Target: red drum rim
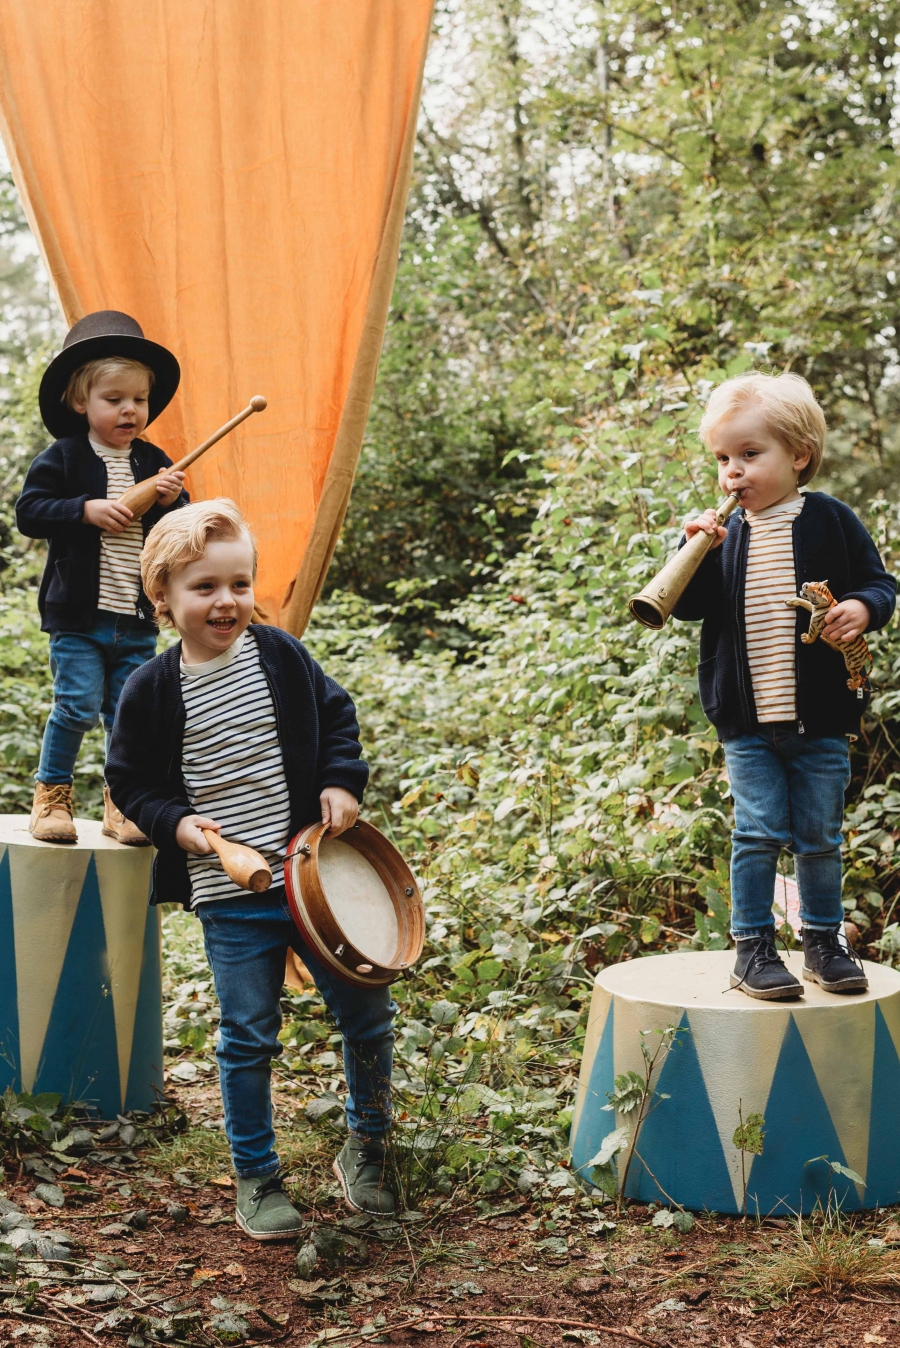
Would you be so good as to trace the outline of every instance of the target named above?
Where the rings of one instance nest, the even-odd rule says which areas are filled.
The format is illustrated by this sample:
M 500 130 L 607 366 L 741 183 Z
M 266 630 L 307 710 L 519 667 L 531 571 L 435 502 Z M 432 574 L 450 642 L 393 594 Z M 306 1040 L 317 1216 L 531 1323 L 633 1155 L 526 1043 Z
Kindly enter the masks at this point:
M 360 820 L 350 829 L 339 835 L 339 839 L 357 850 L 378 874 L 389 894 L 398 923 L 398 945 L 390 961 L 378 964 L 355 945 L 353 935 L 338 922 L 325 893 L 318 861 L 319 846 L 329 832 L 323 823 L 308 825 L 290 841 L 284 863 L 285 889 L 292 918 L 311 953 L 326 967 L 346 981 L 357 986 L 384 986 L 405 975 L 421 955 L 425 936 L 424 906 L 415 880 L 406 862 L 388 838 L 368 822 Z

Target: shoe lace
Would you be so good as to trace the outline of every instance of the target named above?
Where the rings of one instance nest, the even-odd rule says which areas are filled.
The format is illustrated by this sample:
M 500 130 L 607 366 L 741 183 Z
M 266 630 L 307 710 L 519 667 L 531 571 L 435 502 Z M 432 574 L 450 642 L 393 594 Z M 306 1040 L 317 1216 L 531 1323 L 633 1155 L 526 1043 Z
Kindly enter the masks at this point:
M 740 987 L 752 971 L 761 972 L 767 965 L 776 964 L 781 965 L 782 962 L 778 953 L 775 937 L 770 933 L 765 933 L 759 937 L 749 960 L 744 974 L 737 984 L 733 985 L 732 992 Z M 783 939 L 782 942 L 787 952 L 787 947 Z
M 71 786 L 64 784 L 46 785 L 42 795 L 41 808 L 42 817 L 49 814 L 52 810 L 60 806 L 71 810 Z
M 260 1184 L 253 1190 L 251 1202 L 256 1203 L 260 1203 L 262 1199 L 271 1194 L 284 1192 L 284 1185 L 282 1177 L 278 1174 L 273 1174 L 264 1178 Z
M 357 1153 L 355 1168 L 357 1172 L 369 1166 L 375 1166 L 382 1173 L 384 1165 L 384 1151 L 380 1146 L 372 1144 L 364 1144 Z
M 817 945 L 818 950 L 826 964 L 836 958 L 849 959 L 858 969 L 861 974 L 865 973 L 861 958 L 849 944 L 841 941 L 841 936 L 837 930 L 818 933 Z

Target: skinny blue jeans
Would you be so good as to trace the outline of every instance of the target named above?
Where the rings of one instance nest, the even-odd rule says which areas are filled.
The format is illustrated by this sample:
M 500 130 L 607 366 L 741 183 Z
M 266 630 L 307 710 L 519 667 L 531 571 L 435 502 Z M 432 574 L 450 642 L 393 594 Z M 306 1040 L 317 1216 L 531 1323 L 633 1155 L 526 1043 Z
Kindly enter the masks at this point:
M 842 865 L 841 853 L 844 795 L 851 776 L 847 738 L 817 737 L 798 733 L 796 721 L 762 724 L 756 733 L 726 741 L 724 749 L 735 813 L 731 860 L 732 934 L 735 938 L 755 937 L 773 925 L 773 899 L 779 856 L 783 849 L 793 853 L 800 900 L 800 915 L 803 926 L 823 930 L 838 928 L 844 917 L 841 899 Z
M 63 631 L 52 633 L 50 640 L 50 665 L 54 682 L 54 703 L 45 728 L 36 780 L 49 784 L 72 784 L 78 752 L 84 736 L 102 720 L 108 746 L 118 700 L 125 683 L 132 672 L 156 654 L 157 633 L 136 617 L 98 609 L 94 626 L 85 632 Z
M 242 1178 L 266 1175 L 278 1170 L 271 1102 L 271 1060 L 283 1052 L 278 1036 L 282 1023 L 280 1004 L 288 946 L 295 950 L 308 969 L 343 1038 L 344 1071 L 348 1089 L 346 1115 L 349 1131 L 373 1141 L 384 1137 L 390 1123 L 390 1090 L 394 1036 L 391 1024 L 397 1009 L 388 987 L 370 989 L 349 984 L 327 970 L 306 946 L 291 918 L 282 886 L 255 897 L 209 901 L 196 909 L 204 930 L 205 947 L 221 1009 L 220 1036 L 217 1052 L 226 1131 L 236 1172 Z

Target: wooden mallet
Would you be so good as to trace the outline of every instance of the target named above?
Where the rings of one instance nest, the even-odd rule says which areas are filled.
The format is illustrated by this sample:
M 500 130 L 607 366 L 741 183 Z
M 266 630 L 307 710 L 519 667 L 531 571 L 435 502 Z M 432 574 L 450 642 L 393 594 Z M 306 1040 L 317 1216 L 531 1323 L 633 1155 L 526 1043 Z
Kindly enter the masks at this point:
M 203 828 L 202 831 L 207 841 L 220 858 L 224 870 L 238 886 L 256 893 L 261 893 L 269 888 L 273 878 L 271 869 L 263 856 L 252 848 L 223 838 L 214 830 Z
M 231 419 L 200 445 L 169 468 L 160 470 L 160 472 L 184 471 L 209 449 L 253 413 L 264 411 L 268 403 L 265 397 L 258 395 L 253 397 L 247 407 Z M 117 504 L 127 507 L 135 519 L 142 517 L 158 500 L 155 477 L 142 481 L 127 489 L 118 500 Z

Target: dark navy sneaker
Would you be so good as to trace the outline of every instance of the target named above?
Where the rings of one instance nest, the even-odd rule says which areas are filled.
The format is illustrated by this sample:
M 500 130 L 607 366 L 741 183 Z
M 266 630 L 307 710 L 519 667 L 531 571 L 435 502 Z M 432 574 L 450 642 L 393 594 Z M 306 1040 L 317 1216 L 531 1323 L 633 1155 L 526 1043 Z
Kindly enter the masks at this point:
M 334 1163 L 333 1169 L 340 1182 L 347 1203 L 354 1211 L 378 1215 L 393 1215 L 396 1210 L 396 1200 L 386 1178 L 386 1157 L 383 1142 L 372 1140 L 367 1141 L 351 1133 Z
M 821 930 L 804 927 L 801 932 L 804 954 L 804 966 L 802 971 L 804 979 L 817 983 L 826 991 L 840 994 L 862 992 L 868 990 L 868 981 L 860 959 L 851 948 L 842 942 L 839 929 Z
M 794 999 L 803 995 L 802 985 L 787 968 L 778 954 L 775 942 L 774 927 L 755 937 L 736 939 L 737 957 L 735 967 L 730 977 L 730 986 L 741 991 L 754 998 L 765 1000 L 779 1000 Z
M 243 1231 L 256 1240 L 267 1241 L 296 1237 L 303 1228 L 304 1224 L 300 1214 L 292 1205 L 285 1191 L 281 1175 L 277 1173 L 249 1178 L 237 1178 L 236 1222 Z

